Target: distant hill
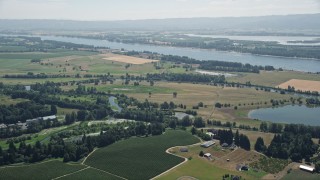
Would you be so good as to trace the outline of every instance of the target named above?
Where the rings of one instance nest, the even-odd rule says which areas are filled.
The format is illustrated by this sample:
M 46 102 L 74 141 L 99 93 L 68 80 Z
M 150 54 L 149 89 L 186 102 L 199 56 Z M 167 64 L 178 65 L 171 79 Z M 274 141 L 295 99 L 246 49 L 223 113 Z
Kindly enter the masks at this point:
M 212 18 L 189 18 L 173 19 L 135 20 L 113 21 L 83 21 L 61 20 L 10 20 L 0 19 L 0 30 L 40 30 L 38 29 L 47 30 L 231 30 L 235 29 L 240 30 L 261 30 L 259 31 L 268 30 L 276 31 L 287 30 L 311 30 L 316 32 L 320 30 L 320 14 L 304 14 L 302 15 L 271 16 L 249 17 L 234 17 Z

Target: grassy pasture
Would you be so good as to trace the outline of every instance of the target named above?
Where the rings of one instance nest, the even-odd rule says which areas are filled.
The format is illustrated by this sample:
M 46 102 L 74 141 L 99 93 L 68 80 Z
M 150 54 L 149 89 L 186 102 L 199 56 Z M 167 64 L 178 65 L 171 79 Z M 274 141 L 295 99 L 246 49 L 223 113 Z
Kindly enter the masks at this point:
M 111 180 L 120 180 L 122 179 L 115 176 L 109 174 L 102 171 L 97 170 L 92 168 L 89 168 L 84 170 L 58 179 L 65 180 L 86 180 L 90 179 L 99 180 L 106 180 L 104 179 Z
M 99 149 L 90 156 L 85 163 L 86 164 L 99 169 L 130 179 L 136 179 L 138 180 L 149 179 L 161 173 L 183 161 L 183 159 L 178 157 L 167 154 L 165 150 L 173 146 L 194 144 L 200 141 L 198 139 L 187 132 L 181 131 L 171 131 L 169 130 L 163 135 L 144 138 L 131 138 L 127 140 L 121 141 L 107 147 Z
M 14 167 L 14 166 L 10 167 L 6 167 L 0 168 L 0 171 L 1 179 L 20 180 L 47 180 L 51 179 L 70 173 L 71 173 L 82 169 L 86 167 L 84 165 L 76 164 L 67 164 L 62 162 L 58 160 L 55 160 L 51 161 L 35 164 Z

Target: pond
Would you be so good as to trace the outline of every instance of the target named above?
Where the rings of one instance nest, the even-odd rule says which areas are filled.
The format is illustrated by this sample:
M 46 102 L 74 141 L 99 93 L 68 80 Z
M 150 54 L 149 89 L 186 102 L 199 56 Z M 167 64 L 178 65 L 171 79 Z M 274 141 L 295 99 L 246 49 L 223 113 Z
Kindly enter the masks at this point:
M 277 123 L 298 124 L 302 124 L 316 126 L 320 126 L 320 107 L 308 107 L 304 105 L 298 106 L 300 105 L 289 105 L 285 106 L 272 108 L 263 108 L 255 110 L 250 111 L 248 115 L 249 118 L 254 119 L 258 119 L 264 121 L 268 121 Z

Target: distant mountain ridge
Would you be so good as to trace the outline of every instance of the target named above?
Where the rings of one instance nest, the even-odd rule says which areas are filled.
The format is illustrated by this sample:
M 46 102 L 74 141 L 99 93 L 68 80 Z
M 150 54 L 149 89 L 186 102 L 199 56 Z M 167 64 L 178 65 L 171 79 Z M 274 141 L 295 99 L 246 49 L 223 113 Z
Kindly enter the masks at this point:
M 230 30 L 234 29 L 253 30 L 309 30 L 320 31 L 320 14 L 302 14 L 300 15 L 288 15 L 282 16 L 278 15 L 272 16 L 246 17 L 197 18 L 156 19 L 142 20 L 133 20 L 111 21 L 84 21 L 62 20 L 12 20 L 0 19 L 0 30 L 78 30 Z

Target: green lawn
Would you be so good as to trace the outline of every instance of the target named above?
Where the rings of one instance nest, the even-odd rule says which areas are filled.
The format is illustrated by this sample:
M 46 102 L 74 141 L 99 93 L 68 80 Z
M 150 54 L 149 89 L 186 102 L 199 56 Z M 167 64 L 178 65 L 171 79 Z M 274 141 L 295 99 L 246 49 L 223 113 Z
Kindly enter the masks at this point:
M 89 168 L 82 171 L 78 172 L 74 174 L 69 175 L 58 179 L 65 180 L 87 180 L 91 179 L 98 180 L 120 180 L 122 179 L 115 176 L 109 174 L 102 171 L 97 170 L 92 168 Z
M 85 163 L 86 164 L 120 176 L 129 179 L 135 179 L 140 180 L 149 179 L 182 162 L 184 159 L 167 154 L 165 151 L 172 146 L 194 144 L 200 141 L 188 132 L 182 131 L 172 131 L 168 130 L 164 135 L 144 138 L 131 138 L 127 140 L 121 141 L 107 147 L 99 149 L 90 156 Z
M 77 171 L 86 167 L 84 165 L 76 164 L 72 164 L 74 165 L 64 163 L 58 160 L 52 160 L 54 161 L 50 161 L 42 163 L 29 165 L 12 167 L 8 167 L 0 168 L 0 179 L 7 180 L 47 180 L 51 179 L 67 174 Z

